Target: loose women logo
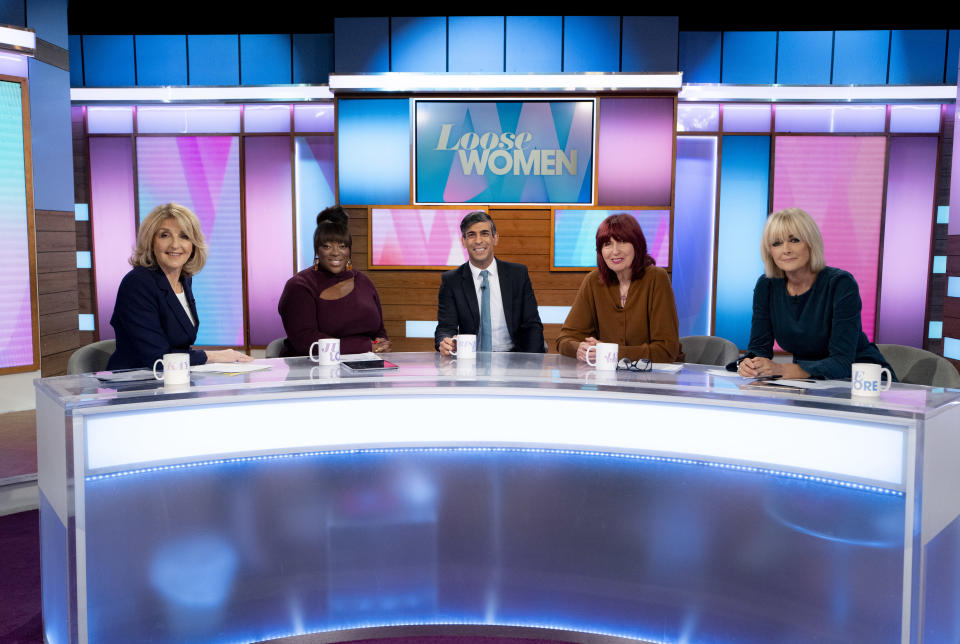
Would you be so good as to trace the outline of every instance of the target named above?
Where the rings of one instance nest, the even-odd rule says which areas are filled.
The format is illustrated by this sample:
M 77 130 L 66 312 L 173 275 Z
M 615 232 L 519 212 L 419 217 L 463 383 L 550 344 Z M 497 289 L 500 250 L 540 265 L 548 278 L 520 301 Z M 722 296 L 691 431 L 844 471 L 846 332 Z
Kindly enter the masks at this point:
M 879 391 L 879 382 L 876 380 L 866 380 L 866 374 L 862 372 L 855 372 L 853 378 L 853 384 L 852 386 L 854 391 L 859 392 L 871 393 Z
M 466 132 L 451 144 L 451 133 L 454 123 L 443 123 L 434 151 L 457 151 L 463 175 L 484 175 L 488 170 L 494 175 L 548 175 L 577 174 L 577 149 L 571 149 L 569 157 L 562 149 L 523 149 L 534 138 L 530 132 L 487 132 L 479 135 L 475 132 Z

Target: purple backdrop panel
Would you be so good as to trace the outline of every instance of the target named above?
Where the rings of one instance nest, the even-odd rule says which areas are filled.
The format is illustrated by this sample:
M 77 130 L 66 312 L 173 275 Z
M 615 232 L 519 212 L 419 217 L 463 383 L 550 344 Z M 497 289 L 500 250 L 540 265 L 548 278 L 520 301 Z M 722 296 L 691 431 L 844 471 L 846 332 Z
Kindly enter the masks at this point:
M 884 225 L 884 239 L 888 241 L 884 246 L 878 330 L 878 341 L 922 348 L 925 335 L 924 323 L 935 190 L 938 138 L 932 137 L 895 137 L 891 138 L 886 198 L 886 211 Z
M 858 283 L 863 304 L 862 315 L 863 330 L 872 342 L 875 320 L 881 214 L 883 205 L 885 137 L 829 137 L 807 136 L 800 137 L 778 136 L 775 145 L 773 211 L 791 207 L 799 207 L 809 212 L 819 226 L 823 237 L 827 264 L 849 271 Z
M 133 106 L 88 106 L 87 111 L 87 130 L 89 134 L 128 134 L 133 132 Z
M 245 224 L 249 336 L 251 345 L 265 345 L 274 339 L 285 335 L 277 308 L 279 297 L 286 281 L 293 273 L 292 177 L 291 142 L 289 136 L 245 138 L 245 199 L 246 211 Z
M 941 105 L 935 104 L 933 105 L 892 105 L 890 111 L 890 131 L 898 133 L 931 133 L 936 134 L 940 132 Z
M 598 205 L 671 206 L 671 185 L 673 164 L 674 114 L 674 98 L 612 98 L 599 100 L 598 185 Z
M 241 264 L 239 138 L 227 136 L 183 136 L 179 137 L 139 137 L 137 145 L 139 213 L 142 218 L 157 204 L 177 202 L 191 209 L 199 218 L 209 248 L 206 266 L 194 277 L 193 286 L 200 322 L 197 345 L 235 346 L 244 345 L 243 302 Z
M 370 261 L 370 266 L 458 266 L 468 260 L 467 255 L 460 242 L 460 220 L 475 209 L 440 209 L 436 210 L 414 209 L 376 209 L 371 209 L 371 239 L 372 255 Z
M 295 131 L 299 133 L 304 132 L 328 132 L 332 133 L 334 130 L 334 109 L 333 104 L 322 104 L 318 105 L 294 105 L 294 123 Z
M 29 239 L 23 122 L 20 83 L 0 82 L 0 368 L 34 365 L 32 314 L 32 295 L 29 256 Z
M 855 133 L 884 132 L 886 117 L 886 105 L 777 105 L 775 111 L 775 128 L 777 132 L 806 133 Z
M 685 104 L 678 104 L 677 123 L 677 132 L 704 131 L 709 131 L 711 132 L 719 130 L 719 114 L 720 110 L 718 104 L 704 104 L 689 103 Z
M 771 105 L 750 105 L 724 104 L 723 109 L 723 131 L 728 132 L 759 132 L 766 133 L 770 131 L 771 125 Z
M 670 257 L 670 210 L 566 210 L 556 209 L 553 226 L 554 233 L 552 267 L 579 267 L 590 268 L 596 266 L 596 231 L 602 221 L 612 214 L 625 213 L 634 217 L 640 225 L 648 246 L 648 254 L 654 258 L 657 266 L 668 268 Z
M 136 226 L 133 166 L 133 139 L 122 137 L 91 137 L 89 139 L 91 199 L 90 209 L 92 225 L 94 266 L 97 300 L 97 317 L 96 326 L 101 340 L 115 338 L 114 330 L 110 323 L 115 303 L 117 289 L 122 278 L 131 268 L 128 260 L 134 249 L 136 234 Z
M 245 105 L 243 111 L 243 125 L 245 133 L 272 133 L 289 132 L 291 127 L 291 107 L 287 105 Z

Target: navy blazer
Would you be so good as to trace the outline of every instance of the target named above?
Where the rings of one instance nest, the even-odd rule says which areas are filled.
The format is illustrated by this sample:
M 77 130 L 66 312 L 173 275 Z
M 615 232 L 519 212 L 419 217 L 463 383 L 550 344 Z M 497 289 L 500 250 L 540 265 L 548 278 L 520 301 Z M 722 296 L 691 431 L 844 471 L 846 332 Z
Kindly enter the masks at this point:
M 506 324 L 513 343 L 513 352 L 545 353 L 542 323 L 540 319 L 536 301 L 526 266 L 496 259 L 499 282 Z M 459 333 L 477 334 L 480 323 L 479 305 L 469 262 L 443 274 L 438 297 L 438 322 L 435 333 L 435 348 L 445 336 L 452 337 Z
M 118 290 L 114 312 L 110 322 L 114 328 L 116 337 L 116 350 L 109 360 L 107 368 L 111 370 L 130 368 L 152 368 L 155 360 L 160 358 L 166 353 L 190 353 L 190 364 L 205 364 L 207 354 L 201 350 L 190 350 L 196 339 L 199 320 L 191 286 L 191 277 L 180 276 L 188 304 L 197 326 L 191 323 L 166 276 L 161 271 L 135 266 L 122 280 Z

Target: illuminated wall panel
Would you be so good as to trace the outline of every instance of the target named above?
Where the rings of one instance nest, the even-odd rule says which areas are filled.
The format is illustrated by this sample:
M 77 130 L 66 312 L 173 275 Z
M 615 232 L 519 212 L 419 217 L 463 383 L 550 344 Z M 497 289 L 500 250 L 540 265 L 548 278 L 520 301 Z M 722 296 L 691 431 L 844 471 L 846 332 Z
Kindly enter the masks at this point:
M 134 35 L 136 58 L 137 85 L 144 86 L 187 85 L 187 40 L 185 35 Z
M 34 365 L 34 338 L 32 322 L 33 305 L 30 273 L 29 240 L 22 105 L 20 83 L 0 82 L 0 369 Z
M 461 220 L 474 209 L 451 209 L 429 210 L 403 209 L 371 209 L 371 266 L 458 266 L 466 261 L 468 257 L 460 242 L 461 236 L 459 225 Z
M 727 31 L 723 36 L 722 82 L 737 84 L 771 84 L 775 82 L 776 72 L 777 33 L 772 31 Z
M 764 272 L 759 250 L 761 235 L 768 211 L 770 136 L 728 136 L 723 139 L 721 158 L 721 175 L 717 249 L 717 264 L 715 314 L 715 335 L 729 339 L 742 349 L 748 346 L 752 314 L 752 295 L 757 279 Z
M 887 82 L 888 57 L 890 44 L 890 30 L 860 30 L 842 31 L 835 31 L 833 63 L 833 84 L 843 85 L 852 84 L 883 84 Z
M 670 258 L 670 210 L 555 210 L 553 226 L 553 252 L 552 265 L 556 267 L 577 267 L 592 268 L 597 265 L 596 250 L 596 232 L 599 225 L 609 214 L 626 213 L 632 215 L 640 225 L 648 246 L 648 252 L 656 261 L 657 266 L 668 267 Z
M 933 85 L 943 83 L 947 35 L 947 31 L 943 29 L 924 30 L 916 29 L 914 30 L 895 30 L 891 31 L 889 77 L 887 82 L 893 84 Z
M 563 23 L 563 72 L 620 72 L 620 16 L 565 16 Z
M 251 345 L 268 345 L 274 338 L 286 336 L 278 313 L 277 304 L 285 282 L 293 273 L 293 249 L 291 140 L 288 136 L 250 137 L 245 139 L 245 225 L 249 338 Z
M 335 72 L 343 74 L 383 72 L 389 71 L 389 22 L 387 17 L 337 17 L 334 22 L 334 50 Z
M 446 49 L 447 39 L 446 18 L 437 16 L 431 17 L 393 17 L 390 22 L 391 32 L 390 47 L 391 51 L 390 66 L 392 72 L 445 72 L 447 60 Z
M 478 72 L 495 73 L 504 71 L 504 40 L 505 20 L 503 16 L 448 16 L 448 34 L 447 53 L 450 72 Z
M 923 348 L 928 272 L 927 258 L 930 250 L 935 191 L 938 137 L 896 137 L 891 139 L 884 224 L 884 238 L 887 242 L 884 247 L 877 340 L 883 343 L 900 344 Z
M 97 302 L 97 326 L 100 340 L 115 338 L 114 330 L 110 323 L 114 308 L 117 290 L 123 277 L 131 268 L 128 260 L 134 249 L 136 233 L 133 146 L 132 138 L 124 137 L 89 137 L 90 167 L 90 205 L 92 224 L 92 243 L 95 256 L 94 268 Z
M 194 278 L 193 287 L 200 322 L 197 345 L 240 345 L 244 344 L 243 299 L 241 259 L 239 137 L 221 136 L 202 137 L 184 136 L 179 137 L 140 137 L 137 142 L 137 157 L 139 212 L 142 219 L 156 205 L 169 202 L 177 202 L 189 208 L 198 216 L 209 247 L 207 264 Z
M 777 59 L 777 83 L 792 85 L 830 85 L 833 44 L 833 31 L 779 31 L 778 36 Z
M 677 157 L 672 279 L 678 314 L 680 335 L 710 335 L 713 281 L 714 231 L 716 200 L 718 149 L 717 138 L 712 136 L 686 136 L 677 138 Z
M 335 194 L 334 137 L 314 136 L 295 138 L 295 159 L 297 230 L 296 248 L 298 249 L 297 266 L 298 271 L 312 265 L 314 259 L 313 236 L 316 225 L 316 215 L 325 208 L 336 204 Z
M 824 239 L 826 261 L 828 265 L 849 271 L 858 282 L 862 303 L 862 325 L 867 337 L 872 341 L 875 321 L 881 215 L 883 205 L 885 137 L 823 137 L 815 136 L 795 137 L 781 136 L 776 139 L 774 169 L 773 212 L 788 207 L 799 207 L 809 212 L 819 226 Z
M 337 111 L 339 199 L 340 204 L 404 204 L 410 202 L 410 128 L 409 101 L 405 99 L 345 99 L 339 101 Z
M 671 185 L 673 162 L 674 116 L 674 98 L 613 98 L 599 100 L 598 139 L 598 205 L 667 206 L 671 204 Z
M 82 47 L 84 78 L 86 86 L 103 87 L 135 86 L 134 39 L 132 35 L 83 35 L 82 40 Z
M 679 31 L 679 68 L 684 74 L 684 83 L 721 83 L 721 62 L 722 36 L 721 32 L 687 31 Z
M 239 75 L 239 51 L 238 34 L 189 34 L 187 38 L 189 85 L 238 85 L 240 80 Z M 90 85 L 88 75 L 86 84 Z
M 291 38 L 289 34 L 261 34 L 240 34 L 240 84 L 245 85 L 265 85 L 290 83 L 292 78 L 291 69 Z
M 679 18 L 675 16 L 622 16 L 621 72 L 664 72 L 677 70 L 677 59 L 679 28 Z
M 555 73 L 561 71 L 563 40 L 561 16 L 506 16 L 505 72 L 510 73 Z

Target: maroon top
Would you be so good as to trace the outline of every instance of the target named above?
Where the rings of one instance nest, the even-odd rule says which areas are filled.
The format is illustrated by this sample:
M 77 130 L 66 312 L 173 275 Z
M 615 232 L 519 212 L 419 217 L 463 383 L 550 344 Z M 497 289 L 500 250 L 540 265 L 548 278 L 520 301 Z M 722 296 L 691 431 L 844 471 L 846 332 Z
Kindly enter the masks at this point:
M 308 354 L 311 344 L 321 338 L 340 338 L 340 352 L 346 354 L 366 352 L 372 350 L 372 341 L 378 337 L 387 338 L 383 323 L 381 306 L 377 292 L 371 280 L 364 274 L 350 270 L 332 274 L 321 268 L 316 270 L 311 267 L 300 272 L 288 280 L 279 301 L 278 308 L 287 337 L 281 352 L 281 356 L 304 356 Z M 319 294 L 328 288 L 351 278 L 355 280 L 354 289 L 343 298 L 332 300 L 321 299 Z

